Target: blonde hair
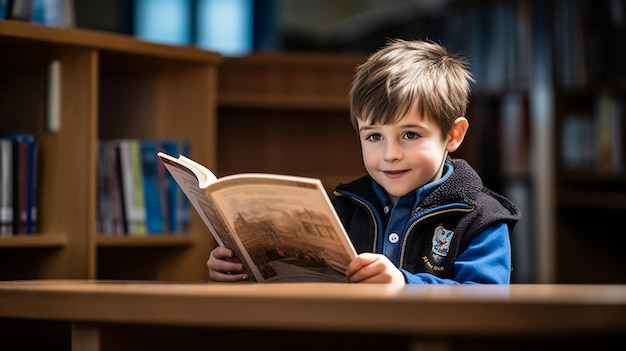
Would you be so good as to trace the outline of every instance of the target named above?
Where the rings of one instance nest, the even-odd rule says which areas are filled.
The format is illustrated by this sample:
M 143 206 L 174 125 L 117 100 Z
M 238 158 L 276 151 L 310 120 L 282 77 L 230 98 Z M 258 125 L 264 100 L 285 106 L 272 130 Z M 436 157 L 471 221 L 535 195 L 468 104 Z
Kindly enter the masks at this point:
M 470 93 L 470 83 L 473 79 L 468 69 L 469 64 L 466 59 L 458 55 L 448 53 L 444 47 L 433 42 L 421 41 L 408 41 L 395 39 L 369 57 L 366 62 L 356 67 L 356 72 L 349 94 L 352 124 L 357 130 L 357 121 L 366 121 L 373 124 L 387 124 L 396 122 L 403 117 L 414 107 L 423 118 L 432 118 L 440 127 L 444 136 L 448 133 L 457 117 L 465 116 Z

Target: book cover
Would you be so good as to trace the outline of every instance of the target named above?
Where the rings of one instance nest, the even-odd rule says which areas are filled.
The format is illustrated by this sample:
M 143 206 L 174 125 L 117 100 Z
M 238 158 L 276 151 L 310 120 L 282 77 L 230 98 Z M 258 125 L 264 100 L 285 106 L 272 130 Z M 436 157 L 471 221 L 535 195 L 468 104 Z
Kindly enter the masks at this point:
M 611 93 L 607 92 L 601 92 L 597 98 L 596 104 L 595 127 L 597 144 L 596 148 L 597 154 L 596 160 L 597 164 L 596 168 L 599 172 L 610 173 L 617 173 L 621 171 L 623 167 L 622 154 L 622 129 L 621 124 L 622 114 L 621 101 Z
M 127 224 L 128 234 L 134 236 L 143 236 L 147 234 L 144 196 L 140 149 L 138 140 L 130 139 L 119 141 L 120 156 L 122 191 L 125 214 Z
M 106 144 L 108 159 L 107 159 L 110 172 L 109 186 L 111 190 L 110 194 L 112 198 L 113 233 L 119 234 L 123 234 L 128 232 L 126 217 L 126 211 L 124 206 L 122 176 L 119 141 L 114 140 L 112 141 L 107 141 Z
M 160 176 L 160 172 L 159 167 L 161 163 L 156 155 L 159 148 L 158 146 L 159 142 L 154 140 L 140 140 L 140 149 L 142 169 L 143 186 L 146 222 L 146 229 L 148 234 L 163 233 L 164 231 L 163 201 L 161 193 Z
M 7 8 L 8 14 L 7 18 L 10 19 L 29 22 L 32 14 L 32 6 L 33 0 L 10 0 Z
M 250 173 L 218 178 L 207 168 L 181 155 L 177 159 L 160 151 L 159 156 L 202 219 L 218 244 L 232 249 L 256 282 L 307 281 L 346 282 L 345 269 L 356 253 L 340 221 L 320 180 L 316 179 L 283 175 Z
M 0 0 L 0 19 L 6 19 L 7 17 L 9 5 L 9 0 Z
M 165 194 L 167 225 L 168 231 L 172 233 L 183 233 L 187 232 L 190 215 L 189 210 L 189 202 L 186 196 L 178 185 L 172 174 L 166 171 L 165 174 L 165 181 L 162 182 L 162 190 Z M 182 140 L 162 140 L 161 147 L 163 152 L 170 155 L 189 154 L 190 150 L 190 145 L 188 141 Z
M 110 235 L 116 232 L 116 229 L 114 225 L 114 187 L 112 187 L 111 179 L 114 169 L 109 160 L 110 156 L 109 154 L 112 150 L 109 146 L 110 143 L 106 141 L 100 141 L 98 144 L 98 161 L 97 180 L 98 198 L 97 207 L 98 211 L 97 224 L 97 231 L 103 234 Z
M 13 234 L 13 141 L 6 139 L 0 139 L 0 236 L 9 236 Z

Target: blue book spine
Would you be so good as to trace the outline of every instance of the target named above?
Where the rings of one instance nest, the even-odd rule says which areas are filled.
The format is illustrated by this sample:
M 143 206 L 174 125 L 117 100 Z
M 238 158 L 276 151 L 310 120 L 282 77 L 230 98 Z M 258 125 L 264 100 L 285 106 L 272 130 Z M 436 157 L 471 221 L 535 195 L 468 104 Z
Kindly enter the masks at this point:
M 164 178 L 167 180 L 163 182 L 163 187 L 166 194 L 168 230 L 173 233 L 183 233 L 188 231 L 190 215 L 189 208 L 189 202 L 185 195 L 178 185 L 176 181 L 169 172 L 164 172 Z M 190 147 L 189 142 L 181 140 L 164 140 L 161 145 L 164 152 L 175 157 L 181 154 L 189 157 Z
M 157 158 L 157 150 L 158 152 L 157 142 L 152 140 L 141 140 L 140 143 L 143 179 L 144 196 L 145 202 L 147 231 L 149 234 L 164 233 L 164 221 L 160 185 L 159 164 L 160 162 Z
M 0 19 L 6 19 L 8 16 L 8 14 L 9 0 L 0 0 Z

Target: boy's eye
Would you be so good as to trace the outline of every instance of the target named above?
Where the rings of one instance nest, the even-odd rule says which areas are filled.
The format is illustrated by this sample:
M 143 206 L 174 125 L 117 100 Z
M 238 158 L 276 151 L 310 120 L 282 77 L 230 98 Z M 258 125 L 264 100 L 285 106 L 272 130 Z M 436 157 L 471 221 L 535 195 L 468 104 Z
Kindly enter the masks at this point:
M 382 136 L 379 134 L 371 134 L 367 136 L 365 140 L 372 141 L 378 141 L 382 140 Z
M 410 140 L 417 139 L 421 136 L 419 134 L 412 132 L 407 132 L 404 134 L 404 138 Z

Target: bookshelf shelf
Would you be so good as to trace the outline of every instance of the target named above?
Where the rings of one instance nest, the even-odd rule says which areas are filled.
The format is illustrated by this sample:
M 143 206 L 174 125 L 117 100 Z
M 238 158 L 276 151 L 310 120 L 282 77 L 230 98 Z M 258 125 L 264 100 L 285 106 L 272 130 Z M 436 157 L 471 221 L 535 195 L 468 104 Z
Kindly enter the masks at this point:
M 61 248 L 67 246 L 68 242 L 68 239 L 66 235 L 58 234 L 51 234 L 43 235 L 35 233 L 36 234 L 19 234 L 9 237 L 0 237 L 0 248 L 51 248 Z
M 242 108 L 251 108 L 273 110 L 300 110 L 304 109 L 309 110 L 345 112 L 349 110 L 347 95 L 344 97 L 321 97 L 312 95 L 308 96 L 286 96 L 278 94 L 272 95 L 238 94 L 230 93 L 219 96 L 219 105 L 223 107 Z
M 559 180 L 560 185 L 564 186 L 564 187 L 597 185 L 597 183 L 601 183 L 606 186 L 626 186 L 626 171 L 612 172 L 610 173 L 591 170 L 564 170 Z
M 584 209 L 593 208 L 599 210 L 619 210 L 626 211 L 626 197 L 622 194 L 614 192 L 608 192 L 576 190 L 562 190 L 557 197 L 557 206 L 564 208 L 577 208 Z
M 70 29 L 65 29 L 16 21 L 0 20 L 2 26 L 0 33 L 5 41 L 22 46 L 26 41 L 30 41 L 45 45 L 47 49 L 53 49 L 59 46 L 74 47 L 85 47 L 119 54 L 120 59 L 130 55 L 197 62 L 206 64 L 207 60 L 217 61 L 218 55 L 191 47 L 185 47 L 179 46 L 174 49 L 170 46 L 141 41 L 128 36 L 83 29 L 78 30 Z
M 96 243 L 99 248 L 114 247 L 180 247 L 191 246 L 194 244 L 194 240 L 188 235 L 180 235 L 182 234 L 172 235 L 165 234 L 142 237 L 124 237 L 106 236 L 106 234 L 99 234 L 96 238 Z
M 108 278 L 176 280 L 198 280 L 206 278 L 206 257 L 215 244 L 198 216 L 193 213 L 186 236 L 122 240 L 104 238 L 96 231 L 98 140 L 111 138 L 186 139 L 192 147 L 192 157 L 211 167 L 216 167 L 216 144 L 217 68 L 223 59 L 219 54 L 194 48 L 163 45 L 141 41 L 128 36 L 76 29 L 62 29 L 0 19 L 0 105 L 3 109 L 0 119 L 0 133 L 28 133 L 33 135 L 38 146 L 37 181 L 37 235 L 27 236 L 17 235 L 0 241 L 0 279 L 93 279 Z M 47 70 L 51 62 L 58 62 L 60 69 L 60 116 L 58 129 L 49 129 L 46 123 Z

